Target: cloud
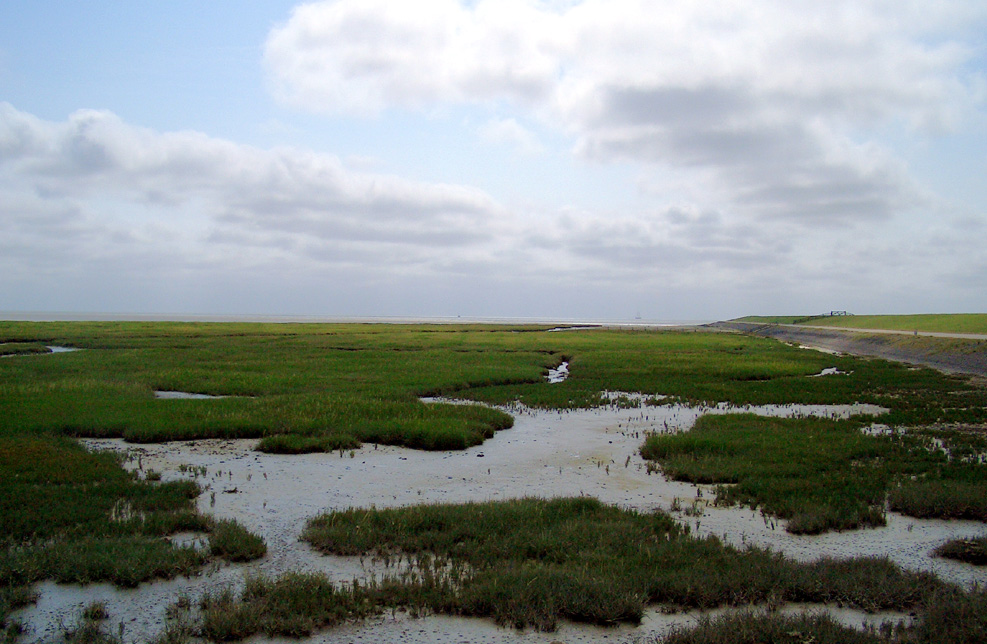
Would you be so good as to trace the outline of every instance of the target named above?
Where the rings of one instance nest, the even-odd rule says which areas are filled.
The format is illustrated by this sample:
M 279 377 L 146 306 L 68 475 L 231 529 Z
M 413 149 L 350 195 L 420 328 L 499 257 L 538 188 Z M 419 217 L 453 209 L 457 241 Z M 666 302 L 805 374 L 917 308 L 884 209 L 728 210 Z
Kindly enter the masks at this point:
M 520 113 L 570 134 L 577 154 L 601 163 L 627 162 L 691 173 L 724 199 L 721 205 L 746 216 L 789 220 L 812 228 L 883 219 L 923 203 L 927 197 L 902 164 L 876 141 L 876 130 L 941 132 L 976 111 L 981 80 L 963 67 L 975 54 L 976 29 L 987 21 L 987 8 L 960 1 L 887 3 L 881 0 L 808 4 L 771 0 L 709 4 L 689 1 L 595 0 L 559 3 L 489 0 L 466 3 L 444 0 L 415 3 L 355 0 L 340 0 L 303 5 L 268 37 L 264 58 L 279 99 L 310 111 L 371 115 L 386 110 L 462 104 L 510 105 Z M 481 130 L 482 137 L 510 136 L 511 117 Z
M 740 212 L 688 200 L 619 211 L 571 208 L 508 209 L 486 193 L 468 186 L 413 181 L 390 175 L 353 171 L 334 156 L 291 148 L 261 149 L 193 132 L 158 132 L 128 124 L 110 112 L 81 110 L 61 122 L 44 121 L 4 103 L 0 106 L 0 300 L 45 308 L 120 310 L 198 310 L 242 312 L 367 314 L 602 315 L 630 315 L 648 300 L 675 301 L 675 317 L 717 317 L 729 298 L 750 293 L 815 291 L 839 301 L 849 283 L 868 287 L 905 279 L 920 293 L 957 293 L 968 302 L 983 271 L 980 257 L 987 235 L 982 216 L 970 216 L 942 225 L 904 219 L 893 235 L 876 235 L 872 220 L 859 230 L 830 227 L 805 236 L 801 224 L 782 214 L 766 224 Z M 868 200 L 868 192 L 854 189 L 853 174 L 843 188 L 847 202 Z M 754 198 L 765 209 L 766 195 Z
M 35 215 L 56 205 L 58 210 L 74 212 L 78 221 L 90 216 L 106 221 L 112 202 L 140 205 L 134 212 L 151 213 L 157 225 L 184 226 L 183 213 L 192 211 L 197 224 L 215 231 L 231 225 L 243 230 L 302 235 L 334 244 L 381 241 L 413 245 L 427 239 L 430 246 L 454 245 L 463 246 L 487 236 L 501 212 L 490 197 L 477 190 L 460 186 L 413 182 L 393 176 L 348 171 L 336 157 L 290 148 L 263 150 L 190 132 L 159 133 L 128 125 L 111 113 L 83 110 L 72 114 L 66 123 L 47 123 L 5 104 L 0 106 L 0 180 L 7 195 L 17 197 L 27 213 L 36 205 Z M 5 208 L 8 217 L 27 217 Z
M 520 124 L 513 118 L 500 119 L 496 118 L 490 120 L 479 128 L 480 138 L 488 142 L 496 144 L 507 144 L 515 147 L 527 154 L 536 154 L 542 152 L 544 148 L 532 132 Z
M 294 9 L 288 22 L 271 33 L 264 49 L 276 94 L 284 101 L 318 111 L 363 113 L 381 110 L 393 104 L 416 105 L 438 101 L 483 100 L 506 95 L 520 99 L 534 100 L 550 89 L 555 60 L 542 44 L 528 37 L 526 31 L 548 25 L 552 17 L 522 1 L 482 2 L 467 10 L 454 0 L 426 0 L 410 3 L 381 0 L 362 0 L 358 2 L 333 2 L 302 5 Z M 518 33 L 523 24 L 526 33 Z

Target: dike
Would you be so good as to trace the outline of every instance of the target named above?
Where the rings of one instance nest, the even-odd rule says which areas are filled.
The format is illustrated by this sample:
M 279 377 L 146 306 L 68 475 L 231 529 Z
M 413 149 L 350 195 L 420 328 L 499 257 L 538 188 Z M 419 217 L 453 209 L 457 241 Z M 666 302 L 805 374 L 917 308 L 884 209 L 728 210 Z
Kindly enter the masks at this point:
M 712 330 L 737 332 L 762 337 L 773 338 L 790 344 L 860 356 L 866 356 L 930 367 L 946 373 L 973 375 L 987 378 L 987 340 L 951 339 L 905 333 L 895 334 L 799 327 L 794 325 L 763 324 L 739 322 L 717 322 L 706 326 Z

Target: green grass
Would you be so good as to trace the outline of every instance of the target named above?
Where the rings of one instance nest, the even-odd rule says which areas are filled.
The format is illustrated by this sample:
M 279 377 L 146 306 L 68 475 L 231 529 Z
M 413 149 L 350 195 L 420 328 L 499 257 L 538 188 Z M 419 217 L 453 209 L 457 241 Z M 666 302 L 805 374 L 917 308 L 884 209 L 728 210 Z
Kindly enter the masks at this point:
M 589 330 L 573 333 L 545 333 L 533 329 L 375 325 L 297 325 L 138 323 L 0 323 L 0 337 L 70 344 L 85 349 L 68 354 L 21 357 L 0 362 L 0 433 L 12 430 L 54 430 L 78 436 L 120 436 L 138 442 L 222 437 L 267 438 L 265 448 L 292 451 L 349 448 L 360 442 L 390 443 L 429 449 L 449 449 L 478 444 L 513 421 L 500 411 L 471 407 L 421 404 L 418 396 L 445 395 L 501 404 L 518 400 L 532 406 L 559 408 L 599 405 L 601 391 L 612 390 L 668 395 L 671 402 L 744 404 L 876 402 L 913 415 L 909 423 L 944 414 L 937 398 L 944 392 L 971 388 L 932 372 L 913 372 L 899 365 L 805 352 L 771 340 L 726 334 Z M 173 390 L 229 396 L 211 400 L 156 400 L 154 390 Z M 570 361 L 570 378 L 561 384 L 546 384 L 544 374 L 564 359 Z M 852 374 L 842 378 L 806 378 L 833 366 Z M 945 410 L 945 420 L 959 414 L 958 407 Z
M 539 327 L 162 323 L 0 323 L 0 344 L 6 347 L 65 345 L 82 349 L 71 353 L 17 356 L 0 360 L 0 598 L 12 606 L 36 580 L 109 581 L 123 585 L 196 571 L 209 555 L 173 546 L 163 538 L 179 530 L 209 530 L 209 521 L 192 510 L 196 485 L 135 480 L 112 456 L 86 453 L 71 436 L 120 436 L 132 441 L 186 440 L 215 437 L 254 437 L 262 450 L 290 452 L 348 449 L 369 441 L 427 449 L 459 449 L 480 443 L 513 422 L 505 412 L 474 405 L 423 404 L 419 396 L 447 396 L 499 404 L 518 402 L 551 409 L 599 405 L 602 391 L 627 391 L 669 396 L 662 401 L 697 404 L 874 403 L 892 410 L 881 421 L 897 426 L 939 428 L 892 440 L 857 436 L 858 421 L 711 420 L 666 458 L 695 480 L 737 481 L 725 501 L 759 504 L 804 531 L 878 523 L 881 491 L 893 490 L 892 505 L 908 512 L 950 516 L 961 505 L 982 512 L 972 501 L 983 480 L 983 445 L 940 428 L 987 422 L 987 391 L 963 379 L 883 361 L 827 356 L 764 339 L 713 333 L 593 330 L 549 334 Z M 545 560 L 504 554 L 496 565 L 477 564 L 451 544 L 441 560 L 459 568 L 422 565 L 412 582 L 381 587 L 391 604 L 492 616 L 505 624 L 520 623 L 549 627 L 559 618 L 604 622 L 634 620 L 644 602 L 657 601 L 694 606 L 742 603 L 772 597 L 849 597 L 860 606 L 880 606 L 904 602 L 892 582 L 867 591 L 845 591 L 832 561 L 803 578 L 768 553 L 726 554 L 720 544 L 673 535 L 660 518 L 604 517 L 609 510 L 591 510 L 615 541 L 584 549 L 587 553 L 628 549 L 620 534 L 635 533 L 637 554 L 621 555 L 629 573 L 590 555 L 572 560 L 584 537 L 557 523 L 540 529 L 541 541 L 517 546 L 553 554 Z M 661 575 L 648 568 L 653 546 L 641 543 L 640 534 L 663 535 L 682 558 L 663 559 Z M 227 396 L 209 400 L 157 400 L 154 390 L 174 390 Z M 702 431 L 749 423 L 742 445 L 722 431 L 703 445 Z M 544 374 L 567 359 L 571 376 L 561 384 L 546 384 Z M 813 487 L 797 481 L 788 462 L 793 459 L 812 474 Z M 469 596 L 450 592 L 453 570 L 470 590 Z M 838 367 L 846 376 L 809 378 L 826 367 Z M 948 443 L 949 456 L 930 449 L 932 437 Z M 483 542 L 464 535 L 462 543 L 483 551 Z M 690 561 L 704 559 L 699 585 Z M 412 547 L 395 541 L 379 554 Z M 779 586 L 776 576 L 803 580 Z M 568 546 L 558 552 L 555 534 Z
M 838 624 L 831 617 L 805 614 L 790 616 L 767 612 L 749 612 L 715 618 L 701 618 L 695 627 L 681 629 L 657 640 L 657 644 L 759 644 L 764 643 L 795 644 L 974 644 L 987 641 L 987 594 L 983 590 L 966 593 L 951 589 L 936 592 L 927 600 L 916 624 L 911 626 L 888 624 L 860 631 Z
M 639 621 L 648 604 L 665 604 L 681 608 L 707 608 L 774 601 L 811 602 L 838 602 L 871 610 L 914 606 L 941 585 L 930 575 L 903 572 L 885 560 L 822 561 L 802 566 L 762 549 L 739 550 L 721 543 L 716 537 L 695 538 L 664 513 L 645 514 L 616 508 L 585 498 L 419 506 L 384 510 L 353 510 L 329 513 L 310 520 L 302 538 L 324 553 L 372 556 L 391 564 L 405 558 L 416 563 L 402 579 L 403 589 L 389 588 L 390 603 L 448 613 L 490 617 L 504 625 L 552 630 L 560 619 L 605 624 Z
M 817 320 L 822 320 L 831 316 L 825 315 L 805 315 L 783 316 L 753 316 L 746 316 L 729 321 L 765 324 L 789 324 L 812 323 Z
M 649 435 L 641 451 L 643 457 L 658 464 L 665 475 L 674 480 L 717 485 L 717 503 L 748 505 L 785 521 L 788 532 L 803 534 L 885 525 L 884 506 L 920 518 L 951 518 L 987 521 L 987 467 L 972 457 L 983 453 L 983 436 L 958 431 L 917 432 L 894 436 L 870 436 L 860 432 L 861 420 L 839 421 L 820 419 L 779 419 L 745 415 L 703 416 L 688 433 Z M 929 449 L 933 437 L 942 442 L 949 453 Z
M 233 562 L 250 561 L 264 556 L 268 550 L 262 538 L 250 532 L 234 520 L 226 519 L 212 522 L 210 528 L 209 547 L 211 555 Z
M 38 342 L 20 342 L 10 343 L 0 342 L 0 357 L 28 356 L 32 355 L 49 353 L 49 349 L 44 343 Z
M 793 616 L 766 613 L 746 612 L 738 615 L 730 615 L 717 618 L 701 617 L 697 625 L 690 628 L 681 628 L 658 640 L 662 644 L 761 644 L 765 643 L 806 644 L 882 644 L 888 640 L 875 633 L 862 632 L 838 623 L 830 616 L 805 614 Z
M 303 637 L 325 628 L 397 608 L 415 615 L 434 613 L 489 617 L 505 626 L 553 630 L 561 619 L 607 625 L 639 622 L 646 606 L 657 604 L 676 609 L 755 605 L 772 609 L 789 602 L 849 605 L 870 612 L 887 610 L 912 611 L 917 617 L 916 624 L 862 633 L 839 625 L 828 617 L 796 616 L 749 612 L 701 622 L 693 629 L 678 631 L 661 642 L 921 642 L 936 643 L 981 641 L 987 617 L 984 591 L 964 591 L 940 582 L 932 575 L 905 572 L 884 559 L 827 560 L 802 565 L 761 549 L 735 549 L 712 537 L 695 538 L 663 513 L 640 513 L 608 506 L 592 498 L 581 498 L 436 505 L 384 510 L 360 509 L 328 513 L 309 521 L 304 538 L 322 552 L 366 556 L 383 562 L 394 571 L 370 581 L 334 584 L 324 575 L 289 573 L 274 579 L 250 578 L 240 594 L 227 587 L 204 595 L 193 631 L 215 641 L 237 640 L 255 635 Z
M 358 588 L 339 588 L 324 576 L 316 574 L 288 573 L 274 580 L 256 577 L 247 579 L 243 593 L 236 595 L 228 589 L 205 593 L 200 604 L 202 622 L 197 631 L 211 641 L 225 641 L 242 639 L 258 633 L 263 633 L 270 637 L 281 636 L 296 638 L 307 636 L 318 630 L 378 612 L 371 604 L 368 594 Z
M 770 612 L 746 612 L 700 622 L 658 640 L 672 644 L 696 642 L 834 642 L 943 644 L 983 641 L 987 626 L 987 594 L 980 590 L 964 591 L 939 581 L 932 575 L 905 572 L 883 559 L 828 560 L 799 564 L 764 550 L 731 548 L 713 537 L 697 538 L 662 513 L 640 513 L 605 505 L 592 498 L 578 498 L 418 506 L 389 510 L 355 509 L 324 514 L 310 521 L 303 537 L 322 552 L 372 557 L 394 571 L 365 582 L 334 584 L 324 575 L 289 573 L 275 579 L 250 578 L 240 594 L 227 587 L 205 594 L 194 627 L 184 629 L 216 641 L 238 640 L 255 635 L 302 637 L 332 626 L 395 609 L 406 609 L 413 615 L 433 613 L 488 617 L 505 626 L 554 630 L 561 619 L 605 625 L 639 622 L 646 606 L 660 604 L 672 609 L 754 605 L 771 609 L 790 602 L 846 605 L 872 612 L 888 610 L 911 611 L 918 619 L 910 626 L 889 626 L 862 632 L 839 625 L 827 616 L 785 616 Z
M 937 548 L 933 553 L 937 556 L 956 560 L 979 566 L 983 566 L 987 565 L 987 536 L 974 539 L 964 539 L 952 540 Z
M 195 510 L 193 501 L 200 491 L 193 481 L 160 483 L 142 480 L 124 470 L 117 456 L 105 453 L 90 453 L 71 438 L 49 433 L 14 432 L 0 435 L 0 622 L 1 627 L 11 610 L 31 600 L 30 584 L 46 579 L 67 583 L 109 582 L 122 587 L 133 587 L 148 581 L 195 574 L 210 557 L 192 547 L 179 547 L 164 538 L 179 531 L 213 531 L 210 542 L 217 543 L 215 556 L 239 560 L 263 547 L 256 536 L 247 534 L 242 528 L 221 522 L 215 524 Z
M 907 331 L 942 332 L 954 333 L 987 334 L 987 314 L 930 314 L 908 315 L 862 315 L 836 316 L 814 319 L 804 323 L 814 325 L 844 327 L 862 329 L 881 329 Z
M 741 415 L 701 417 L 691 431 L 677 434 L 648 436 L 641 452 L 644 458 L 660 463 L 662 472 L 670 479 L 705 484 L 718 484 L 717 503 L 749 505 L 786 520 L 789 532 L 811 534 L 836 529 L 850 529 L 884 524 L 884 498 L 893 476 L 887 462 L 896 454 L 896 446 L 890 440 L 863 435 L 857 424 L 821 419 L 783 419 Z
M 927 314 L 905 315 L 850 315 L 842 316 L 820 315 L 786 316 L 747 316 L 734 321 L 769 324 L 802 324 L 816 326 L 828 326 L 861 329 L 936 332 L 978 334 L 987 334 L 987 314 L 981 313 L 969 314 Z

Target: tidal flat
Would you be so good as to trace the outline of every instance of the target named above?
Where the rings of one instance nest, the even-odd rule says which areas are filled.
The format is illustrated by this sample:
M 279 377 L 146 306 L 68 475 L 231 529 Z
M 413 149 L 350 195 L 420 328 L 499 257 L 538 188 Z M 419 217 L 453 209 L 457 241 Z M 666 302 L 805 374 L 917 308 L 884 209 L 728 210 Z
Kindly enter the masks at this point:
M 394 573 L 399 566 L 372 552 L 354 556 L 325 555 L 299 539 L 308 522 L 323 513 L 532 498 L 594 498 L 609 506 L 642 513 L 666 512 L 694 538 L 711 537 L 740 551 L 755 546 L 797 562 L 886 556 L 904 571 L 930 573 L 943 582 L 967 589 L 987 581 L 985 569 L 931 555 L 945 541 L 983 536 L 983 522 L 915 518 L 882 508 L 883 526 L 806 535 L 786 531 L 786 521 L 754 498 L 743 504 L 716 503 L 729 485 L 668 480 L 660 462 L 643 458 L 641 448 L 647 437 L 688 435 L 698 419 L 729 415 L 748 428 L 769 417 L 789 417 L 790 443 L 799 444 L 800 423 L 812 421 L 902 450 L 870 453 L 847 467 L 878 471 L 877 484 L 892 488 L 916 479 L 936 481 L 954 475 L 978 485 L 982 446 L 947 437 L 945 444 L 903 439 L 970 426 L 985 409 L 981 390 L 963 380 L 878 362 L 804 352 L 775 343 L 724 334 L 584 331 L 550 335 L 538 329 L 394 329 L 387 333 L 364 327 L 238 328 L 108 328 L 87 338 L 69 325 L 58 334 L 19 329 L 17 333 L 91 350 L 58 355 L 34 355 L 11 361 L 22 380 L 3 379 L 4 437 L 67 432 L 95 452 L 121 454 L 123 467 L 141 481 L 153 477 L 163 485 L 186 479 L 200 486 L 195 502 L 200 515 L 237 521 L 266 543 L 266 555 L 249 563 L 208 562 L 189 575 L 123 589 L 104 583 L 76 584 L 35 583 L 36 603 L 11 612 L 6 621 L 25 626 L 17 641 L 53 640 L 93 602 L 106 604 L 108 631 L 127 641 L 147 641 L 164 631 L 170 606 L 185 596 L 194 605 L 204 594 L 243 589 L 245 579 L 314 572 L 344 586 Z M 653 605 L 635 622 L 606 626 L 559 621 L 554 632 L 500 627 L 490 620 L 433 613 L 413 618 L 404 606 L 314 633 L 313 641 L 654 641 L 675 626 L 693 626 L 701 613 Z M 259 439 L 294 431 L 303 436 L 339 432 L 341 427 L 354 441 L 333 450 L 287 454 L 256 451 Z M 823 611 L 854 627 L 889 620 L 910 623 L 921 605 L 871 612 L 828 604 L 781 603 L 777 611 Z M 41 379 L 60 401 L 118 387 L 113 404 L 94 396 L 90 401 L 103 415 L 76 406 L 50 409 L 48 425 L 39 409 L 19 407 L 30 392 L 41 390 Z M 424 437 L 408 440 L 431 421 L 448 434 L 452 426 L 464 437 L 459 449 L 438 449 Z M 175 531 L 169 538 L 176 543 L 205 548 L 207 534 Z M 483 400 L 508 418 L 473 415 L 466 399 Z M 154 399 L 154 391 L 177 391 L 230 398 Z M 301 402 L 302 409 L 278 420 L 265 399 L 278 396 L 280 410 Z M 263 368 L 250 343 L 282 349 Z M 156 429 L 149 443 L 146 427 L 171 424 L 178 441 Z M 550 383 L 545 376 L 566 362 L 569 377 Z M 896 428 L 897 432 L 864 434 L 874 423 Z M 499 357 L 514 365 L 492 378 Z M 477 419 L 496 418 L 489 429 L 475 429 Z M 196 364 L 178 377 L 173 363 Z M 356 414 L 348 418 L 338 410 L 340 399 Z M 417 423 L 391 418 L 410 410 Z M 284 369 L 284 363 L 307 366 L 304 373 Z M 704 611 L 712 616 L 735 608 L 725 606 Z M 440 372 L 416 371 L 431 362 Z M 907 462 L 907 468 L 884 467 L 890 462 Z M 4 451 L 7 467 L 19 457 Z M 214 361 L 194 358 L 200 348 Z M 24 545 L 9 537 L 7 550 Z M 949 394 L 950 409 L 936 401 Z M 453 376 L 440 370 L 454 364 Z

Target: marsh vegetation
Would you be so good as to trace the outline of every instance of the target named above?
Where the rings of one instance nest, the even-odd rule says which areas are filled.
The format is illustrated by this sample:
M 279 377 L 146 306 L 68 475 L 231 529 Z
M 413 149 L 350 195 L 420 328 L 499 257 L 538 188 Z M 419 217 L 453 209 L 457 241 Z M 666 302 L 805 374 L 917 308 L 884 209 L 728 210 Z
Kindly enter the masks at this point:
M 214 557 L 235 561 L 263 556 L 267 547 L 255 534 L 197 511 L 193 502 L 205 489 L 194 472 L 160 478 L 108 454 L 86 452 L 74 438 L 118 436 L 134 443 L 249 437 L 262 452 L 289 454 L 355 450 L 365 443 L 453 451 L 479 445 L 514 423 L 506 405 L 565 410 L 598 406 L 694 405 L 870 404 L 890 410 L 879 418 L 889 431 L 864 433 L 875 417 L 769 419 L 750 415 L 704 415 L 690 431 L 641 435 L 642 454 L 659 474 L 714 487 L 715 503 L 748 505 L 798 534 L 881 525 L 889 509 L 918 517 L 987 519 L 983 433 L 975 430 L 987 421 L 986 390 L 965 379 L 882 361 L 827 355 L 733 334 L 598 330 L 554 334 L 541 327 L 139 323 L 0 323 L 0 347 L 15 347 L 21 355 L 0 361 L 0 535 L 0 621 L 32 599 L 30 585 L 44 579 L 78 583 L 108 581 L 123 586 L 194 573 Z M 838 601 L 870 610 L 904 607 L 930 620 L 932 597 L 951 597 L 958 607 L 983 598 L 880 560 L 794 562 L 759 548 L 739 548 L 696 535 L 662 512 L 635 512 L 583 498 L 330 512 L 311 522 L 304 536 L 318 549 L 404 563 L 402 568 L 362 585 L 330 583 L 323 577 L 294 575 L 253 579 L 243 589 L 211 592 L 197 604 L 194 629 L 215 639 L 241 638 L 253 632 L 297 635 L 388 608 L 490 617 L 505 625 L 551 628 L 561 620 L 634 623 L 646 606 L 692 607 Z M 210 534 L 209 549 L 175 545 L 165 537 L 187 531 Z M 428 395 L 475 401 L 488 405 L 422 403 Z M 28 347 L 75 346 L 79 351 L 46 356 Z M 216 398 L 161 399 L 159 391 L 205 394 Z M 545 376 L 566 363 L 567 379 L 549 384 Z

